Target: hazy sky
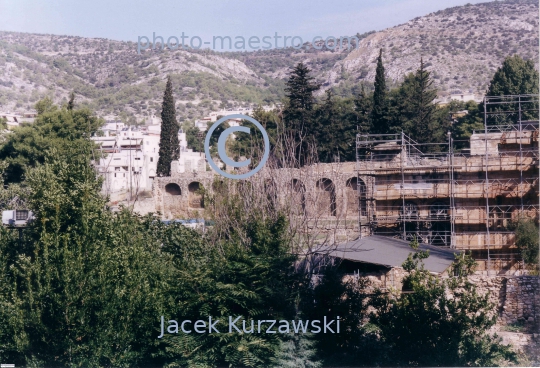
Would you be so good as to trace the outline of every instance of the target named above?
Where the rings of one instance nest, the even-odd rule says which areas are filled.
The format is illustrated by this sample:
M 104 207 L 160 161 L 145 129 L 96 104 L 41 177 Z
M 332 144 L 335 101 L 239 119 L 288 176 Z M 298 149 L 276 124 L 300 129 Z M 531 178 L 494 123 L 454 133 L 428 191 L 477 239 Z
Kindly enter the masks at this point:
M 204 39 L 210 39 L 214 36 L 273 36 L 276 31 L 281 35 L 299 36 L 306 40 L 319 36 L 342 36 L 382 29 L 403 23 L 413 18 L 449 7 L 471 3 L 487 2 L 483 0 L 312 0 L 308 1 L 284 0 L 263 1 L 259 0 L 224 0 L 220 1 L 200 0 L 152 0 L 0 0 L 0 30 L 92 37 L 137 41 L 138 36 L 152 36 L 152 32 L 165 37 L 178 36 L 183 32 L 190 37 L 196 35 Z

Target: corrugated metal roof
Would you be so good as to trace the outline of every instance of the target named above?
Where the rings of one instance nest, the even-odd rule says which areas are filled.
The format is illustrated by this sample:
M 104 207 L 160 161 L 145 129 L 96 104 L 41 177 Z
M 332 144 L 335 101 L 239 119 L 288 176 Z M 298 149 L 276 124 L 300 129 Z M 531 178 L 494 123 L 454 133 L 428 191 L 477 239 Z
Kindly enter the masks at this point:
M 415 251 L 409 246 L 409 242 L 398 239 L 387 237 L 374 235 L 338 245 L 337 248 L 320 250 L 316 253 L 323 253 L 333 257 L 360 262 L 381 265 L 389 268 L 396 267 L 400 267 L 407 258 L 409 254 Z M 420 244 L 419 250 L 429 250 L 430 256 L 423 260 L 425 268 L 432 272 L 442 273 L 451 265 L 454 260 L 454 253 L 459 253 L 459 250 L 445 248 L 423 244 Z

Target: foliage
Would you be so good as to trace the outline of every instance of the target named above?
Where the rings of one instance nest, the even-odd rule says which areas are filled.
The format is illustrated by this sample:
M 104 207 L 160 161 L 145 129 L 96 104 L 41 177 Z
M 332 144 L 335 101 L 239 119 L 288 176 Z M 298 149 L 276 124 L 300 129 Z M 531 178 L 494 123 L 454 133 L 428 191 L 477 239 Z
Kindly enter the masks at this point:
M 368 310 L 370 306 L 368 288 L 369 282 L 364 278 L 355 279 L 345 275 L 337 266 L 328 266 L 322 275 L 322 280 L 304 296 L 305 305 L 303 307 L 307 319 L 320 319 L 326 316 L 330 319 L 340 318 L 340 333 L 332 334 L 318 334 L 314 336 L 319 357 L 323 360 L 325 366 L 351 366 L 376 364 L 376 353 L 377 347 L 369 330 L 370 326 L 367 322 Z
M 191 149 L 195 152 L 204 152 L 204 139 L 201 139 L 201 131 L 196 127 L 193 124 L 185 123 L 183 125 L 183 129 L 186 134 L 187 147 Z
M 314 131 L 314 136 L 316 140 L 319 160 L 323 162 L 338 162 L 351 161 L 355 159 L 356 114 L 354 110 L 352 99 L 336 99 L 330 90 L 326 90 L 326 97 L 316 110 L 316 125 Z
M 532 60 L 524 60 L 518 55 L 514 55 L 506 58 L 501 67 L 498 68 L 490 82 L 486 96 L 519 95 L 527 94 L 538 95 L 539 91 L 539 75 Z M 497 124 L 502 125 L 510 123 L 515 125 L 518 121 L 520 117 L 522 121 L 533 120 L 538 120 L 538 103 L 523 103 L 520 109 L 524 110 L 519 117 L 516 112 L 512 115 L 506 114 L 493 114 L 489 117 Z M 517 111 L 519 107 L 517 103 L 509 104 L 507 103 L 503 105 L 486 105 L 486 111 L 492 113 L 498 111 Z M 483 113 L 484 109 L 483 103 L 478 107 Z
M 0 129 L 7 129 L 7 119 L 2 117 L 0 117 Z
M 38 115 L 41 115 L 47 112 L 49 112 L 53 111 L 57 109 L 57 106 L 56 106 L 51 98 L 47 96 L 47 97 L 44 98 L 35 103 L 35 108 L 36 110 Z
M 373 128 L 373 122 L 371 118 L 371 114 L 373 103 L 373 97 L 365 91 L 364 85 L 362 85 L 361 91 L 355 99 L 354 102 L 357 115 L 358 132 L 360 133 L 367 134 L 371 132 Z
M 176 113 L 174 99 L 173 95 L 171 78 L 168 77 L 163 99 L 161 117 L 161 128 L 159 148 L 159 157 L 157 165 L 156 174 L 159 176 L 170 176 L 171 170 L 171 162 L 178 159 L 179 155 L 179 143 L 178 136 L 179 126 L 176 119 Z
M 105 199 L 99 194 L 101 183 L 90 163 L 89 151 L 67 156 L 53 148 L 46 157 L 45 162 L 29 172 L 27 182 L 30 189 L 28 205 L 37 215 L 21 241 L 2 229 L 1 238 L 3 260 L 1 274 L 8 278 L 7 289 L 1 290 L 0 303 L 9 305 L 0 311 L 0 320 L 6 320 L 13 331 L 15 321 L 22 321 L 13 332 L 13 339 L 6 345 L 11 351 L 2 352 L 1 360 L 41 366 L 116 366 L 145 365 L 156 349 L 155 337 L 159 331 L 158 316 L 172 308 L 171 287 L 172 267 L 171 258 L 160 251 L 160 241 L 150 229 L 154 218 L 140 219 L 126 211 L 114 215 L 105 207 Z M 77 142 L 69 142 L 66 148 L 74 152 L 82 149 Z
M 255 167 L 260 161 L 260 155 L 264 146 L 263 136 L 257 127 L 249 121 L 246 120 L 242 122 L 242 126 L 250 128 L 250 134 L 236 133 L 235 132 L 236 138 L 229 147 L 232 152 L 231 157 L 235 157 L 235 160 L 239 160 L 239 158 L 244 157 L 251 158 L 251 167 Z M 283 125 L 278 115 L 278 112 L 274 110 L 270 111 L 265 111 L 260 104 L 253 110 L 252 117 L 262 125 L 268 135 L 270 146 L 270 151 L 275 153 L 278 137 L 278 126 Z
M 501 67 L 498 68 L 490 82 L 486 95 L 489 96 L 510 95 L 533 94 L 538 94 L 539 86 L 539 75 L 532 60 L 524 60 L 518 55 L 514 55 L 506 58 Z
M 495 324 L 496 316 L 487 295 L 479 295 L 474 284 L 468 280 L 464 272 L 457 272 L 457 277 L 443 279 L 433 275 L 425 269 L 422 260 L 426 258 L 427 253 L 417 252 L 410 256 L 403 266 L 410 272 L 403 281 L 406 292 L 395 296 L 380 293 L 372 302 L 377 311 L 371 315 L 371 322 L 378 327 L 381 342 L 389 346 L 382 360 L 391 365 L 434 366 L 483 366 L 500 364 L 505 361 L 516 361 L 516 355 L 506 346 L 500 344 L 500 339 L 487 333 L 488 329 Z M 463 271 L 468 267 L 458 267 Z
M 74 110 L 60 109 L 54 105 L 50 104 L 50 100 L 45 99 L 37 103 L 36 109 L 41 112 L 33 124 L 21 126 L 8 135 L 6 140 L 0 147 L 0 159 L 8 163 L 4 177 L 6 183 L 21 182 L 29 169 L 45 162 L 47 152 L 53 148 L 62 154 L 70 155 L 74 152 L 67 150 L 67 143 L 76 142 L 77 147 L 86 148 L 93 147 L 94 143 L 86 139 L 102 125 L 103 121 L 94 116 L 90 110 L 84 108 Z
M 452 127 L 452 134 L 455 140 L 455 145 L 458 149 L 469 146 L 471 134 L 476 131 L 484 131 L 484 126 L 483 113 L 480 112 L 479 108 L 479 104 L 473 101 L 469 101 L 465 103 L 464 108 L 467 112 L 465 116 L 457 118 L 457 120 Z
M 212 318 L 220 321 L 216 326 L 221 334 L 180 334 L 164 338 L 168 346 L 167 355 L 174 365 L 185 366 L 220 366 L 224 365 L 241 366 L 267 366 L 275 360 L 281 346 L 280 336 L 276 334 L 240 333 L 228 333 L 228 318 L 242 316 L 237 324 L 240 328 L 245 320 L 247 330 L 251 330 L 251 321 L 262 319 L 291 319 L 294 315 L 293 303 L 296 280 L 292 267 L 294 257 L 288 254 L 286 236 L 287 223 L 283 215 L 274 220 L 253 219 L 247 223 L 243 235 L 232 230 L 227 237 L 212 243 L 201 242 L 204 250 L 200 249 L 188 257 L 184 257 L 175 244 L 166 244 L 164 248 L 175 256 L 175 264 L 179 273 L 179 282 L 175 291 L 178 296 L 178 315 L 191 320 Z
M 313 335 L 307 333 L 305 334 L 292 334 L 284 337 L 282 340 L 278 355 L 276 361 L 276 366 L 286 368 L 316 368 L 321 367 L 322 363 L 321 361 L 315 358 L 317 352 Z
M 516 246 L 520 249 L 524 262 L 531 266 L 536 267 L 539 262 L 539 230 L 538 226 L 533 219 L 520 218 L 515 225 L 516 241 Z

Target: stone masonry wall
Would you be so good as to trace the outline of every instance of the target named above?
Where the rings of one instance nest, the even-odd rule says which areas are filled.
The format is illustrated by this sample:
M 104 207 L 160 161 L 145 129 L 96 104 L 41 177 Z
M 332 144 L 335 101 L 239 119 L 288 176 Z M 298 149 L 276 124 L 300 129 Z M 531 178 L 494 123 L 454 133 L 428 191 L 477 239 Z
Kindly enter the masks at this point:
M 540 278 L 537 276 L 484 276 L 475 275 L 470 278 L 478 287 L 480 292 L 490 292 L 490 300 L 497 305 L 498 319 L 498 324 L 502 325 L 517 324 L 523 325 L 530 333 L 540 333 Z

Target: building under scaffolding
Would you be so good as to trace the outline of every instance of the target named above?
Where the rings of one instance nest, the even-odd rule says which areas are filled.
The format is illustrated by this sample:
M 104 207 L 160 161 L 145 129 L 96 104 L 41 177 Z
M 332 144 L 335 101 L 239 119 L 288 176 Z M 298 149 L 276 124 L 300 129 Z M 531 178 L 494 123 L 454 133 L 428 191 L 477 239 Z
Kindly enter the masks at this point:
M 538 95 L 533 95 L 487 97 L 483 100 L 484 129 L 473 133 L 470 139 L 470 148 L 457 149 L 462 142 L 454 141 L 449 132 L 447 142 L 436 144 L 419 144 L 403 134 L 385 135 L 358 135 L 356 140 L 360 225 L 362 234 L 377 234 L 410 240 L 416 237 L 424 243 L 463 250 L 470 250 L 479 263 L 481 268 L 502 270 L 521 267 L 521 257 L 516 245 L 512 225 L 519 217 L 539 218 L 539 150 Z

